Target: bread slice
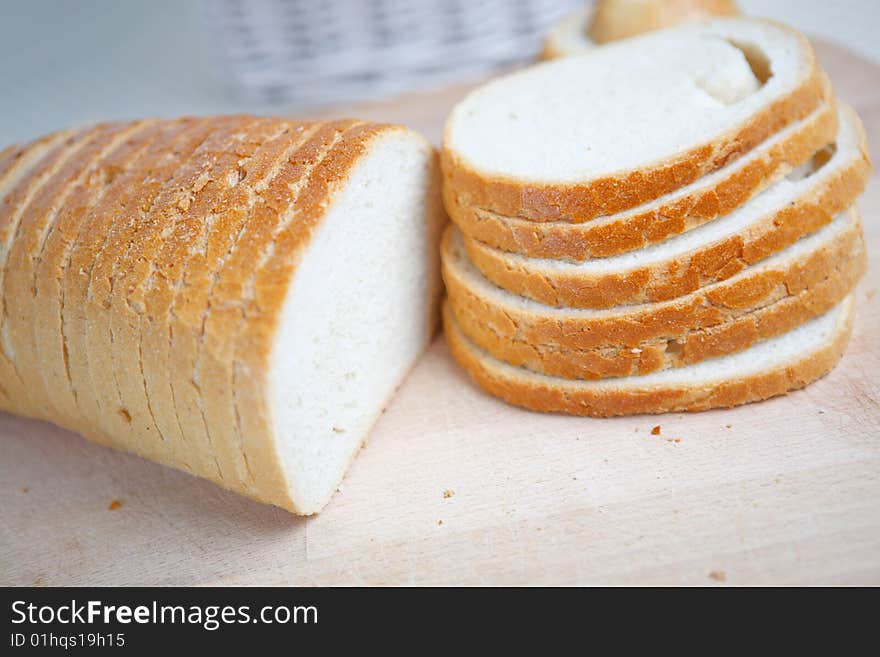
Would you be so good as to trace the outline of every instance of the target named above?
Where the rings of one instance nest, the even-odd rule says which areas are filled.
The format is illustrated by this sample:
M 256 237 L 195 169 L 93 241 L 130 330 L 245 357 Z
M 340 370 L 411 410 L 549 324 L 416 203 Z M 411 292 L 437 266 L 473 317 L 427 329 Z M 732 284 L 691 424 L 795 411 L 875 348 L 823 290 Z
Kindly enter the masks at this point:
M 9 314 L 4 325 L 11 343 L 15 345 L 16 362 L 40 362 L 36 347 L 35 308 L 37 273 L 40 268 L 46 242 L 55 229 L 58 212 L 77 187 L 82 185 L 93 172 L 93 167 L 83 166 L 82 162 L 101 161 L 139 130 L 142 126 L 138 123 L 100 125 L 91 130 L 78 140 L 76 148 L 44 183 L 27 204 L 19 220 L 16 234 L 6 257 L 5 267 L 6 271 L 2 291 L 6 301 L 16 311 Z M 39 403 L 32 410 L 38 417 L 51 417 L 55 411 L 54 403 L 45 386 L 41 368 L 28 368 L 21 371 L 23 385 Z
M 859 242 L 854 251 L 844 255 L 822 279 L 804 288 L 716 325 L 683 331 L 675 337 L 657 337 L 640 342 L 635 348 L 621 345 L 576 349 L 550 344 L 535 345 L 497 329 L 463 305 L 449 304 L 460 330 L 475 344 L 500 360 L 548 375 L 574 379 L 594 379 L 642 375 L 669 368 L 681 367 L 747 349 L 757 343 L 790 330 L 831 309 L 850 293 L 864 273 L 866 266 L 865 252 Z
M 28 413 L 37 415 L 31 394 L 25 385 L 23 368 L 17 363 L 15 349 L 8 321 L 17 311 L 14 301 L 5 291 L 5 282 L 9 272 L 8 256 L 20 231 L 19 225 L 28 205 L 43 185 L 81 145 L 83 131 L 57 133 L 37 141 L 20 152 L 19 156 L 8 161 L 0 186 L 2 201 L 0 208 L 0 386 L 11 407 L 26 409 Z
M 148 390 L 170 390 L 171 396 L 164 399 L 177 416 L 190 418 L 191 422 L 183 431 L 214 445 L 220 470 L 226 476 L 244 482 L 245 461 L 237 443 L 224 440 L 211 405 L 221 401 L 213 399 L 208 383 L 195 369 L 198 343 L 208 330 L 204 319 L 220 271 L 237 246 L 237 240 L 250 222 L 255 221 L 253 211 L 261 197 L 277 198 L 276 190 L 283 181 L 282 170 L 292 155 L 302 153 L 303 146 L 323 131 L 333 130 L 332 124 L 279 125 L 275 120 L 276 130 L 246 157 L 237 162 L 237 174 L 214 199 L 212 208 L 204 203 L 205 210 L 194 212 L 195 216 L 205 213 L 213 219 L 195 244 L 185 240 L 167 240 L 165 262 L 174 263 L 174 276 L 155 277 L 145 293 L 145 303 L 154 311 L 140 322 L 141 349 L 154 355 L 147 370 Z M 170 363 L 181 363 L 182 367 L 171 367 Z
M 461 333 L 447 308 L 444 312 L 444 331 L 452 354 L 481 388 L 509 403 L 538 411 L 602 417 L 630 414 L 699 411 L 720 407 L 729 407 L 769 398 L 803 387 L 827 374 L 840 359 L 850 336 L 854 307 L 853 299 L 849 297 L 831 311 L 773 339 L 762 342 L 747 350 L 678 369 L 671 369 L 646 375 L 596 381 L 573 381 L 539 374 L 499 361 L 472 343 Z
M 599 0 L 596 4 L 590 3 L 571 13 L 556 25 L 546 38 L 542 50 L 541 59 L 551 59 L 585 53 L 599 45 L 691 21 L 703 20 L 721 16 L 734 16 L 739 13 L 733 0 Z
M 54 417 L 84 420 L 78 390 L 73 379 L 73 363 L 78 362 L 82 352 L 70 352 L 70 335 L 68 295 L 73 283 L 87 283 L 86 273 L 89 262 L 81 252 L 78 265 L 70 262 L 84 228 L 91 223 L 86 219 L 94 216 L 93 209 L 99 207 L 107 193 L 123 189 L 133 189 L 142 182 L 132 176 L 132 170 L 139 166 L 147 149 L 162 131 L 164 124 L 151 120 L 133 122 L 124 142 L 84 166 L 84 173 L 68 193 L 47 233 L 43 247 L 35 267 L 35 286 L 32 302 L 35 357 L 40 366 L 36 369 L 42 377 L 42 395 L 52 404 Z M 88 424 L 78 425 L 70 427 L 81 432 L 88 430 Z M 113 185 L 117 181 L 124 181 L 126 186 Z
M 113 276 L 114 264 L 127 243 L 121 238 L 132 234 L 136 227 L 145 231 L 151 228 L 146 216 L 164 191 L 169 196 L 175 173 L 196 157 L 205 145 L 224 138 L 227 121 L 193 121 L 185 120 L 159 122 L 152 127 L 149 141 L 135 166 L 113 179 L 100 201 L 81 217 L 78 239 L 71 249 L 65 278 L 63 331 L 72 384 L 79 402 L 82 432 L 97 431 L 108 443 L 155 460 L 179 460 L 188 466 L 182 442 L 147 432 L 139 437 L 130 422 L 131 412 L 119 399 L 119 374 L 114 370 L 111 358 L 111 341 L 116 339 L 100 330 L 109 318 L 113 293 L 118 283 Z M 148 263 L 148 252 L 127 266 L 139 269 Z M 137 345 L 127 344 L 130 357 L 141 358 Z
M 780 252 L 726 280 L 670 301 L 617 307 L 603 310 L 558 308 L 542 304 L 499 288 L 484 278 L 468 259 L 460 240 L 451 232 L 446 235 L 443 245 L 443 273 L 451 303 L 506 338 L 533 345 L 576 351 L 609 348 L 641 348 L 643 343 L 653 341 L 670 341 L 668 349 L 675 349 L 675 341 L 695 331 L 708 330 L 721 331 L 730 323 L 761 308 L 795 295 L 822 282 L 840 267 L 855 267 L 849 277 L 858 277 L 863 270 L 865 256 L 861 225 L 855 208 L 851 208 L 822 229 Z
M 445 218 L 438 194 L 425 194 L 424 189 L 439 191 L 440 175 L 428 144 L 402 129 L 362 125 L 349 130 L 310 175 L 290 213 L 282 215 L 280 223 L 250 222 L 253 233 L 244 235 L 238 253 L 220 274 L 196 370 L 214 387 L 228 386 L 235 392 L 233 422 L 222 426 L 243 448 L 253 475 L 249 483 L 257 490 L 274 490 L 278 485 L 265 475 L 268 456 L 253 439 L 279 423 L 304 424 L 327 438 L 327 443 L 311 442 L 315 460 L 327 462 L 333 471 L 311 465 L 289 450 L 297 474 L 298 509 L 304 513 L 319 507 L 331 491 L 315 493 L 321 478 L 340 479 L 344 466 L 404 372 L 389 355 L 401 349 L 415 358 L 426 346 L 441 291 L 438 242 Z M 291 301 L 284 302 L 281 318 L 274 319 L 258 311 L 282 302 L 279 295 L 295 267 L 297 272 L 290 295 L 301 295 L 315 311 L 306 319 Z M 305 373 L 314 393 L 334 395 L 333 413 L 311 407 L 305 395 L 291 384 Z M 273 229 L 258 251 L 260 267 L 248 267 L 250 249 L 267 224 Z M 298 327 L 272 344 L 268 339 L 282 320 Z M 316 251 L 327 254 L 301 263 L 304 242 L 309 236 Z M 258 382 L 269 387 L 277 401 L 275 410 L 262 400 Z M 262 382 L 254 381 L 251 372 L 267 371 L 262 362 L 278 363 Z M 236 339 L 232 360 L 217 357 L 226 352 L 223 341 Z M 345 271 L 329 255 L 341 252 L 347 253 Z M 333 283 L 334 304 L 326 303 L 328 281 Z M 423 328 L 417 340 L 408 326 Z M 239 294 L 236 279 L 243 279 L 243 295 Z M 401 217 L 408 217 L 412 225 L 401 226 Z M 227 416 L 210 414 L 220 424 Z M 335 200 L 329 211 L 323 211 L 330 198 Z M 373 405 L 374 413 L 363 413 L 366 405 Z M 255 216 L 269 218 L 264 210 Z
M 160 358 L 168 351 L 170 330 L 167 314 L 168 300 L 149 298 L 145 290 L 156 288 L 156 280 L 173 291 L 185 272 L 185 248 L 198 249 L 214 219 L 213 205 L 226 188 L 227 180 L 236 179 L 239 165 L 266 139 L 280 131 L 277 121 L 252 117 L 228 117 L 218 121 L 184 167 L 176 167 L 158 177 L 169 176 L 167 183 L 143 201 L 144 214 L 138 221 L 116 223 L 92 272 L 89 295 L 99 300 L 106 297 L 107 312 L 98 304 L 87 304 L 87 341 L 93 378 L 100 372 L 113 371 L 114 377 L 99 377 L 103 385 L 99 390 L 103 406 L 125 410 L 112 415 L 105 414 L 104 419 L 113 423 L 106 430 L 114 435 L 153 436 L 152 446 L 160 450 L 166 444 L 182 444 L 168 437 L 177 436 L 178 420 L 156 428 L 154 417 L 173 418 L 190 417 L 174 407 L 170 379 L 176 365 Z M 185 426 L 180 434 L 190 445 L 188 461 L 193 468 L 213 470 L 220 476 L 217 449 L 205 434 L 187 430 Z M 153 327 L 161 324 L 161 343 L 150 345 L 142 344 L 146 323 Z M 160 382 L 150 391 L 152 368 L 162 371 Z M 137 359 L 129 358 L 133 347 L 138 355 Z M 105 280 L 114 281 L 112 286 L 104 285 Z M 199 415 L 198 407 L 188 411 Z
M 810 161 L 729 214 L 665 241 L 617 256 L 580 262 L 533 258 L 498 250 L 465 236 L 464 241 L 470 259 L 488 279 L 504 289 L 552 305 L 574 307 L 601 308 L 671 299 L 732 276 L 747 267 L 789 246 L 805 235 L 827 224 L 838 214 L 850 206 L 865 187 L 871 170 L 865 136 L 857 116 L 850 110 L 842 110 L 841 127 L 836 142 L 818 151 Z
M 67 138 L 68 133 L 56 133 L 26 146 L 13 145 L 4 149 L 0 163 L 0 233 L 0 258 L 5 259 L 14 231 L 12 220 L 16 202 L 13 192 L 47 153 Z M 2 342 L 3 320 L 6 315 L 5 305 L 0 305 L 0 410 L 12 408 L 12 404 L 26 406 L 28 401 L 24 398 L 14 399 L 11 381 L 17 380 L 19 375 Z M 4 270 L 0 267 L 0 277 Z M 2 304 L 2 294 L 0 294 L 0 304 Z
M 636 208 L 581 224 L 562 222 L 538 222 L 506 216 L 460 204 L 448 185 L 443 191 L 445 203 L 450 216 L 465 234 L 494 248 L 538 258 L 553 258 L 579 260 L 609 257 L 659 242 L 731 212 L 770 185 L 810 159 L 815 152 L 835 140 L 839 127 L 837 110 L 830 104 L 824 104 L 807 117 L 790 125 L 732 163 L 676 191 Z
M 431 338 L 436 326 L 440 284 L 437 243 L 443 220 L 436 155 L 425 140 L 404 128 L 348 121 L 323 124 L 246 116 L 114 124 L 58 137 L 16 175 L 7 170 L 9 150 L 0 155 L 1 226 L 22 225 L 10 235 L 0 266 L 7 274 L 0 292 L 17 315 L 6 329 L 8 366 L 23 377 L 2 379 L 4 410 L 41 417 L 81 432 L 89 438 L 207 477 L 233 490 L 299 513 L 314 513 L 327 502 L 382 407 Z M 211 415 L 216 391 L 229 403 L 218 418 Z
M 494 80 L 472 92 L 454 108 L 446 124 L 443 148 L 444 183 L 453 188 L 463 204 L 539 221 L 584 221 L 635 207 L 684 186 L 738 158 L 793 121 L 803 118 L 830 97 L 830 89 L 806 38 L 789 28 L 758 19 L 729 19 L 682 26 L 612 44 L 584 56 L 555 60 Z

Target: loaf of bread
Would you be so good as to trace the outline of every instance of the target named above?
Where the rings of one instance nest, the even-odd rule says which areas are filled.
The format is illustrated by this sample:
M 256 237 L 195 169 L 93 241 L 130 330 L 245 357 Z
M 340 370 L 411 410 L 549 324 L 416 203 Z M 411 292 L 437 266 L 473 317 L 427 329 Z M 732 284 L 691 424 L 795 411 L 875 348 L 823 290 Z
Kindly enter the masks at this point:
M 93 440 L 204 477 L 232 490 L 304 515 L 316 512 L 329 500 L 372 424 L 435 331 L 440 287 L 437 247 L 443 221 L 436 156 L 427 141 L 403 128 L 349 120 L 310 123 L 246 116 L 112 123 L 56 134 L 0 154 L 0 408 L 65 426 Z

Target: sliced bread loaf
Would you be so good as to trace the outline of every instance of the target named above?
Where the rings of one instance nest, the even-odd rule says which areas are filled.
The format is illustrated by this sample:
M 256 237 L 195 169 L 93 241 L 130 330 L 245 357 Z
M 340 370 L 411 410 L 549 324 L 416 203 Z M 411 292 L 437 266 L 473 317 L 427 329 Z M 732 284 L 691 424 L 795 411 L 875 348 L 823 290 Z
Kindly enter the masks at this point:
M 449 185 L 443 189 L 447 212 L 465 234 L 494 248 L 538 258 L 551 258 L 580 260 L 613 256 L 659 242 L 729 213 L 774 182 L 809 160 L 814 153 L 836 139 L 839 127 L 837 110 L 829 103 L 777 133 L 742 157 L 684 187 L 638 207 L 585 223 L 539 222 L 502 215 L 460 203 Z
M 550 61 L 493 81 L 475 90 L 454 108 L 446 124 L 443 149 L 444 183 L 452 187 L 463 204 L 539 221 L 585 221 L 635 207 L 688 184 L 739 157 L 793 121 L 804 117 L 829 98 L 829 90 L 807 39 L 790 28 L 756 19 L 728 19 L 682 26 L 612 44 L 587 55 Z
M 831 311 L 773 339 L 762 342 L 747 350 L 685 367 L 645 375 L 595 381 L 575 381 L 543 375 L 500 361 L 468 340 L 460 330 L 447 307 L 444 311 L 444 331 L 453 356 L 484 390 L 512 404 L 539 411 L 603 417 L 627 414 L 698 411 L 719 407 L 728 407 L 765 399 L 805 386 L 828 373 L 842 356 L 851 331 L 854 303 L 849 297 Z
M 83 433 L 88 438 L 209 478 L 228 488 L 299 513 L 314 513 L 327 502 L 376 417 L 435 331 L 440 290 L 437 241 L 444 220 L 439 193 L 439 168 L 431 145 L 405 128 L 356 122 L 304 123 L 251 116 L 115 124 L 62 135 L 0 156 L 0 218 L 5 244 L 0 255 L 3 351 L 2 409 L 40 417 Z
M 859 278 L 865 266 L 864 242 L 857 212 L 851 208 L 822 229 L 728 279 L 673 300 L 599 310 L 559 308 L 542 304 L 499 288 L 483 277 L 469 260 L 459 237 L 452 231 L 448 232 L 443 242 L 443 273 L 451 303 L 507 339 L 538 346 L 577 351 L 610 348 L 641 348 L 644 343 L 657 342 L 666 349 L 677 349 L 676 341 L 709 329 L 724 330 L 728 324 L 761 308 L 799 294 L 833 275 L 837 269 L 848 270 L 847 279 Z M 745 343 L 732 341 L 727 348 L 740 348 Z
M 476 240 L 465 237 L 464 242 L 470 259 L 488 279 L 504 289 L 551 305 L 596 308 L 664 300 L 687 294 L 699 288 L 730 277 L 747 267 L 789 246 L 805 235 L 819 229 L 852 204 L 865 187 L 870 171 L 865 135 L 857 115 L 851 110 L 841 110 L 841 125 L 837 140 L 816 153 L 810 161 L 729 214 L 665 241 L 617 256 L 580 262 L 528 257 L 495 249 Z

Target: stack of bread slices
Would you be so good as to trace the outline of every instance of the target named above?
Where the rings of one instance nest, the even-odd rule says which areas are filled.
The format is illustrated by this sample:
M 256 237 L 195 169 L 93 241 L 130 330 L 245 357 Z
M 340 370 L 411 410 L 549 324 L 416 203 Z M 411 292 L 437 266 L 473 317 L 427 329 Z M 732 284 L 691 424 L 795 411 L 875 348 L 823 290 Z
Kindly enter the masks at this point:
M 448 295 L 444 310 L 445 332 L 453 354 L 483 388 L 509 402 L 537 410 L 600 416 L 702 409 L 746 403 L 797 389 L 826 374 L 840 358 L 849 336 L 853 312 L 852 291 L 867 266 L 860 219 L 854 203 L 870 173 L 863 129 L 855 112 L 837 101 L 808 41 L 790 28 L 758 19 L 734 18 L 691 24 L 617 42 L 587 54 L 543 63 L 481 86 L 458 105 L 447 122 L 443 148 L 444 200 L 453 222 L 443 239 L 442 260 Z

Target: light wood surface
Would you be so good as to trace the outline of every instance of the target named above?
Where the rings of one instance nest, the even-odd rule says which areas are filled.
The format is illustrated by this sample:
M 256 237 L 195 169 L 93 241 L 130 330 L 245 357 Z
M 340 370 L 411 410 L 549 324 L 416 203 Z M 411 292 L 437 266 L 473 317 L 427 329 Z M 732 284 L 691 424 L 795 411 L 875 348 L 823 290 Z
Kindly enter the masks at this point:
M 91 443 L 47 424 L 0 414 L 0 585 L 392 584 L 880 584 L 880 186 L 875 175 L 861 202 L 872 265 L 857 292 L 859 306 L 854 336 L 842 364 L 823 380 L 790 396 L 727 411 L 600 420 L 541 415 L 513 408 L 483 394 L 453 364 L 441 336 L 419 363 L 376 426 L 338 494 L 320 516 L 304 519 L 242 498 L 184 474 Z M 839 96 L 855 106 L 867 124 L 874 162 L 879 162 L 876 139 L 880 132 L 880 69 L 838 48 L 818 44 Z M 443 117 L 465 88 L 456 89 L 336 112 L 410 124 L 438 141 Z

